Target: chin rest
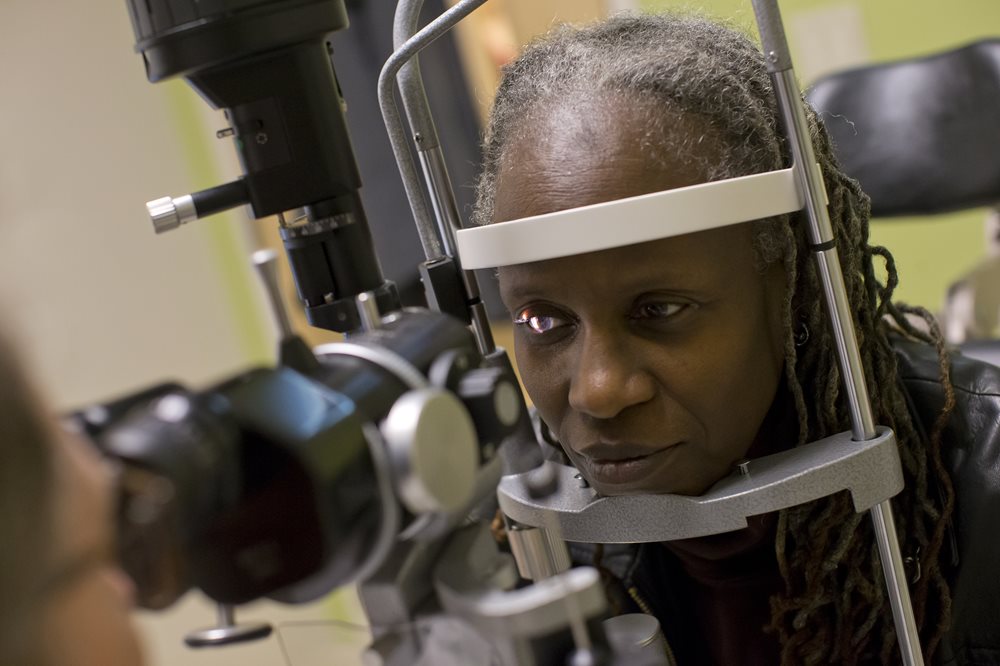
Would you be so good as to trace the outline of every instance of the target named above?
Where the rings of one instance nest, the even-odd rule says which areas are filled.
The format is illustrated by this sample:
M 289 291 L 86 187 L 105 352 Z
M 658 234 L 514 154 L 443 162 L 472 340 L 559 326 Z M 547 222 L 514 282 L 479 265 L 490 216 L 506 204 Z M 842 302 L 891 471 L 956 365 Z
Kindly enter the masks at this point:
M 834 142 L 836 152 L 845 172 L 858 180 L 871 199 L 873 216 L 927 215 L 1000 203 L 1000 37 L 927 57 L 865 67 L 832 74 L 817 81 L 806 93 L 807 100 L 818 112 Z

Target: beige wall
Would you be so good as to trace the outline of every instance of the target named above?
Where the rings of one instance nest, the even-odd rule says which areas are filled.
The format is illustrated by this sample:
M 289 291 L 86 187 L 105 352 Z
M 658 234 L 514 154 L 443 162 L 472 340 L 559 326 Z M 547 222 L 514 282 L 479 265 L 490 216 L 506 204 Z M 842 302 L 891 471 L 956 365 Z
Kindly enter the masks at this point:
M 559 23 L 584 23 L 607 16 L 609 12 L 638 9 L 638 0 L 492 0 L 478 9 L 456 27 L 457 41 L 474 97 L 479 104 L 481 119 L 485 121 L 499 78 L 499 68 L 518 54 L 519 47 Z M 449 0 L 449 4 L 455 4 L 455 0 Z
M 144 201 L 166 194 L 179 194 L 210 183 L 196 182 L 174 127 L 173 99 L 187 90 L 147 84 L 140 59 L 132 50 L 132 36 L 124 3 L 6 0 L 0 4 L 0 92 L 0 280 L 5 326 L 14 328 L 26 354 L 57 405 L 66 408 L 169 377 L 197 384 L 237 370 L 265 352 L 269 333 L 248 265 L 231 263 L 232 254 L 245 257 L 251 243 L 237 216 L 196 225 L 156 238 L 145 215 Z

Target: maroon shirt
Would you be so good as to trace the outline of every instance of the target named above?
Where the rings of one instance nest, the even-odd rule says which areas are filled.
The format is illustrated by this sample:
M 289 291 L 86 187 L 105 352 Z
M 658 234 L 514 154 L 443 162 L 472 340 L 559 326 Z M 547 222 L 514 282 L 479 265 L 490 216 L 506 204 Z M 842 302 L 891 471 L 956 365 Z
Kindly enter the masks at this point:
M 696 539 L 662 544 L 662 548 L 675 559 L 687 580 L 680 587 L 680 601 L 689 608 L 703 640 L 703 663 L 724 664 L 778 664 L 780 652 L 776 634 L 764 632 L 771 620 L 770 597 L 780 591 L 782 583 L 774 551 L 776 514 L 750 519 L 748 528 L 741 531 Z

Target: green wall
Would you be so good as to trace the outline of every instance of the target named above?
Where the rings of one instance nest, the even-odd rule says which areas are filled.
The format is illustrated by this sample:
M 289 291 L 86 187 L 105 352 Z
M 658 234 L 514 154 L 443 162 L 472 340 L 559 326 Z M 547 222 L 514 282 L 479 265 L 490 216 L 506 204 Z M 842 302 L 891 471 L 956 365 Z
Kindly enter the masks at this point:
M 239 345 L 249 362 L 266 364 L 273 361 L 275 353 L 272 333 L 260 323 L 265 320 L 260 310 L 261 305 L 253 292 L 260 287 L 252 282 L 256 277 L 249 268 L 251 260 L 245 253 L 246 245 L 239 236 L 237 225 L 250 223 L 244 215 L 229 211 L 216 216 L 211 222 L 201 225 L 207 240 L 209 253 L 214 257 L 219 276 L 227 292 L 232 313 L 238 324 L 239 337 L 233 343 Z M 213 130 L 205 121 L 204 101 L 179 78 L 162 83 L 167 93 L 167 100 L 177 130 L 176 135 L 186 161 L 194 187 L 201 189 L 213 186 L 225 180 L 210 146 Z
M 984 37 L 1000 36 L 1000 3 L 996 0 L 958 0 L 949 4 L 937 0 L 783 0 L 780 4 L 786 25 L 791 25 L 797 15 L 814 9 L 853 6 L 860 15 L 863 32 L 862 38 L 872 62 L 886 61 L 933 53 L 962 45 Z M 935 310 L 939 308 L 947 285 L 984 256 L 983 210 L 972 210 L 959 214 L 929 218 L 901 218 L 874 221 L 871 234 L 873 243 L 887 246 L 896 257 L 900 276 L 897 298 Z M 699 12 L 728 19 L 753 30 L 754 20 L 749 0 L 702 0 L 698 2 L 679 2 L 675 0 L 643 0 L 640 5 L 647 10 L 674 9 Z M 795 35 L 789 36 L 795 60 Z

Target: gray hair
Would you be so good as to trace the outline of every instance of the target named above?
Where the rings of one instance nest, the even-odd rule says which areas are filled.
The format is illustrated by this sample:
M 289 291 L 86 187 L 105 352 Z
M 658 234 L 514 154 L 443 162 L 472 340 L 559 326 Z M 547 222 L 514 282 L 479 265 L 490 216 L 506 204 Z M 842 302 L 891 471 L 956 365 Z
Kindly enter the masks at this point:
M 776 169 L 783 165 L 783 137 L 779 133 L 775 103 L 761 52 L 747 36 L 723 25 L 695 17 L 671 15 L 621 16 L 582 29 L 562 25 L 526 48 L 520 57 L 505 69 L 494 102 L 484 142 L 482 171 L 478 183 L 473 223 L 479 225 L 491 223 L 504 149 L 532 131 L 532 120 L 552 106 L 573 99 L 588 99 L 600 94 L 625 96 L 645 118 L 645 143 L 654 162 L 658 155 L 679 154 L 694 160 L 710 181 Z M 779 258 L 784 250 L 779 240 L 765 233 L 764 225 L 755 222 L 758 263 L 766 266 Z M 678 117 L 696 118 L 709 135 L 672 132 L 672 125 Z M 721 151 L 698 149 L 701 143 L 726 147 Z

